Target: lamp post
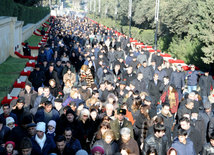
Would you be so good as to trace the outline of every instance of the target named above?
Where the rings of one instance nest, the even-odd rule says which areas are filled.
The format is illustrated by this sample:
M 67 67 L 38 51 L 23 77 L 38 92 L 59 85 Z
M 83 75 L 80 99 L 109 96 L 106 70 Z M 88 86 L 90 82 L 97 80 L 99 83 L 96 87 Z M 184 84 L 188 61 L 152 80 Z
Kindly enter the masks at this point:
M 117 16 L 118 8 L 118 0 L 116 0 L 115 9 L 115 22 L 117 20 Z
M 101 16 L 101 0 L 99 0 L 99 8 L 98 13 L 99 11 L 99 16 Z
M 155 37 L 155 51 L 157 51 L 157 41 L 158 27 L 159 13 L 159 6 L 160 0 L 156 0 L 155 14 L 155 22 L 156 26 Z
M 129 15 L 128 13 L 129 21 L 129 38 L 131 38 L 131 25 L 132 11 L 132 0 L 129 0 Z

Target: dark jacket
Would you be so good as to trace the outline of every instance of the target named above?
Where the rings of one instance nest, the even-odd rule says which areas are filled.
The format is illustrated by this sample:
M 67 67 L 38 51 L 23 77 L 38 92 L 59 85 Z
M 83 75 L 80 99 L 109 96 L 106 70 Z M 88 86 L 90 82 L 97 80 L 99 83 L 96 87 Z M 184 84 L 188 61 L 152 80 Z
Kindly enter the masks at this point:
M 59 113 L 56 109 L 52 109 L 50 113 L 49 112 L 50 116 L 51 117 L 47 117 L 45 113 L 46 113 L 44 109 L 45 108 L 42 108 L 38 109 L 38 110 L 35 115 L 34 120 L 36 123 L 39 122 L 45 122 L 46 124 L 51 120 L 53 120 L 57 122 L 59 119 Z
M 32 72 L 31 73 L 28 79 L 29 79 L 29 80 L 32 84 L 36 91 L 39 87 L 41 87 L 43 83 L 45 80 L 45 76 L 43 71 L 39 71 L 35 70 Z
M 149 81 L 148 90 L 149 94 L 152 98 L 153 101 L 152 102 L 156 105 L 158 100 L 159 100 L 161 95 L 162 89 L 161 91 L 162 85 L 163 84 L 159 79 L 157 82 L 157 86 L 154 81 L 155 80 L 151 80 Z
M 208 143 L 204 145 L 203 148 L 202 155 L 209 155 L 214 154 L 214 147 L 209 143 Z
M 28 93 L 26 90 L 24 90 L 19 93 L 19 97 L 24 97 L 25 99 L 25 103 L 24 107 L 29 108 L 30 108 L 31 100 L 31 96 L 37 93 L 36 91 L 32 90 Z
M 175 87 L 181 89 L 183 87 L 184 87 L 185 84 L 184 77 L 185 79 L 184 74 L 183 72 L 179 72 L 175 71 L 173 72 L 172 72 L 170 80 L 170 83 L 175 85 Z
M 208 76 L 202 75 L 199 80 L 200 92 L 201 96 L 209 96 L 210 95 L 211 85 L 213 88 L 214 84 L 213 86 L 214 83 L 212 82 L 214 82 L 211 76 L 210 75 Z
M 154 147 L 158 153 L 158 155 L 166 155 L 167 151 L 169 147 L 168 145 L 168 141 L 166 137 L 164 136 L 161 138 L 157 138 L 153 135 L 149 135 L 145 140 L 142 152 L 143 155 L 147 155 L 147 151 L 152 147 Z
M 173 148 L 177 151 L 177 155 L 196 155 L 196 153 L 193 146 L 193 142 L 188 138 L 186 140 L 186 144 L 180 143 L 178 139 L 179 138 L 176 138 L 173 143 L 172 145 L 172 149 Z
M 35 140 L 35 136 L 31 138 L 32 146 L 32 151 L 33 155 L 47 155 L 52 152 L 53 152 L 56 147 L 56 145 L 53 139 L 47 135 L 46 136 L 46 140 L 44 146 L 42 150 L 41 149 L 39 145 Z
M 102 139 L 97 141 L 96 141 L 94 145 L 93 146 L 99 145 L 103 147 L 105 151 L 105 155 L 112 155 L 118 152 L 119 150 L 118 144 L 114 141 L 109 144 L 108 144 Z
M 141 66 L 138 70 L 137 73 L 140 72 L 143 74 L 145 80 L 147 81 L 152 80 L 152 76 L 153 78 L 152 73 L 152 71 L 151 73 L 150 67 L 145 67 Z
M 193 71 L 189 70 L 189 72 L 188 70 L 186 74 L 187 80 L 187 85 L 190 86 L 197 86 L 198 72 L 199 71 Z

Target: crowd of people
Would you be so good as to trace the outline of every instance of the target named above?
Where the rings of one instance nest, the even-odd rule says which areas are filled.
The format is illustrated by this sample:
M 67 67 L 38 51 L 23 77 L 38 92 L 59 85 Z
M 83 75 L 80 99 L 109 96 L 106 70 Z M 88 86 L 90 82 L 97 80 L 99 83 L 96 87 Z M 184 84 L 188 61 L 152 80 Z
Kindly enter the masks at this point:
M 0 116 L 0 154 L 13 155 L 17 154 L 28 155 L 47 155 L 51 154 L 64 155 L 149 155 L 209 155 L 214 154 L 214 115 L 212 106 L 214 102 L 213 81 L 209 71 L 201 72 L 195 70 L 195 66 L 191 64 L 191 69 L 185 73 L 180 65 L 175 66 L 163 60 L 158 51 L 152 54 L 147 51 L 130 43 L 129 38 L 125 36 L 118 36 L 112 29 L 106 29 L 101 25 L 93 23 L 86 18 L 80 18 L 73 16 L 50 18 L 51 28 L 46 46 L 40 47 L 36 66 L 26 82 L 25 89 L 20 92 L 18 99 L 14 99 L 11 103 L 2 105 L 4 111 Z

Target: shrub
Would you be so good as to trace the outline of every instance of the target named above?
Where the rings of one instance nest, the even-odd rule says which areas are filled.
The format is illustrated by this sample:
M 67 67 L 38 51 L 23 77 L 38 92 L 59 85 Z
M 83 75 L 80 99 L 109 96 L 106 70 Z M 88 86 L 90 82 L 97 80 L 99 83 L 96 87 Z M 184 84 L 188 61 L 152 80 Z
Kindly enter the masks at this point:
M 0 0 L 0 16 L 10 16 L 17 17 L 19 21 L 24 21 L 24 25 L 28 24 L 29 23 L 35 23 L 42 19 L 43 18 L 49 13 L 50 13 L 50 9 L 47 7 L 30 7 L 26 6 L 13 2 L 13 0 Z

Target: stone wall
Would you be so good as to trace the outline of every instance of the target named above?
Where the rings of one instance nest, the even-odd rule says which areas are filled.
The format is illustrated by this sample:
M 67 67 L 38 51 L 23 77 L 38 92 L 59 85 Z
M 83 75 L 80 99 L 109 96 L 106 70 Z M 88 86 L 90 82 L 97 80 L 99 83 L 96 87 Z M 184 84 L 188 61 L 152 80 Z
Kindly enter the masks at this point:
M 0 42 L 0 64 L 6 60 L 13 51 L 14 53 L 14 42 L 15 28 L 15 24 L 17 20 L 17 18 L 15 17 L 9 17 L 1 16 L 0 19 L 0 35 L 1 33 Z
M 22 50 L 22 48 L 21 43 L 28 39 L 33 33 L 35 29 L 39 28 L 43 22 L 44 23 L 50 16 L 50 14 L 43 18 L 42 20 L 35 24 L 27 24 L 27 25 L 23 27 L 24 22 L 22 21 L 17 21 L 17 17 L 12 17 L 0 16 L 0 48 L 0 64 L 4 62 L 10 55 L 12 56 L 16 56 L 14 54 L 15 48 L 19 46 L 20 50 Z

